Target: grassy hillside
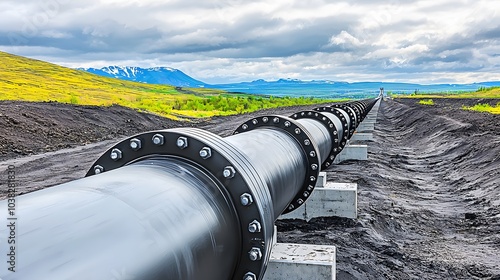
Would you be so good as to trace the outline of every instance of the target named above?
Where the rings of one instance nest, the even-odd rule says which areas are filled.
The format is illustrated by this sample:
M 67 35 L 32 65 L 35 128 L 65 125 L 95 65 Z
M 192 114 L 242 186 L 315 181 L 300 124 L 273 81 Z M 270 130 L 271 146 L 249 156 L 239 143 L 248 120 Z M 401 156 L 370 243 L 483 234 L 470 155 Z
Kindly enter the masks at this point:
M 398 98 L 412 98 L 423 99 L 419 101 L 420 104 L 429 105 L 433 105 L 432 98 L 458 98 L 491 99 L 500 99 L 500 87 L 493 87 L 489 88 L 481 88 L 474 92 L 456 93 L 437 93 L 421 94 L 399 95 L 395 95 L 391 97 Z M 474 106 L 463 106 L 462 109 L 467 110 L 483 112 L 486 112 L 494 114 L 500 114 L 500 101 L 494 106 L 487 104 L 478 104 Z
M 74 104 L 107 106 L 116 104 L 140 110 L 147 111 L 174 118 L 178 116 L 203 117 L 218 115 L 226 115 L 253 111 L 265 108 L 318 103 L 326 100 L 299 98 L 264 98 L 245 95 L 231 94 L 218 90 L 194 88 L 187 89 L 174 87 L 166 85 L 155 85 L 132 82 L 103 77 L 82 71 L 72 69 L 41 61 L 13 55 L 0 51 L 0 100 L 45 101 L 54 101 Z
M 392 97 L 397 98 L 420 98 L 418 99 L 425 98 L 487 98 L 500 99 L 500 87 L 491 87 L 489 88 L 481 88 L 476 91 L 472 92 L 450 93 L 432 93 L 412 94 L 406 95 L 400 94 L 396 95 L 392 95 Z

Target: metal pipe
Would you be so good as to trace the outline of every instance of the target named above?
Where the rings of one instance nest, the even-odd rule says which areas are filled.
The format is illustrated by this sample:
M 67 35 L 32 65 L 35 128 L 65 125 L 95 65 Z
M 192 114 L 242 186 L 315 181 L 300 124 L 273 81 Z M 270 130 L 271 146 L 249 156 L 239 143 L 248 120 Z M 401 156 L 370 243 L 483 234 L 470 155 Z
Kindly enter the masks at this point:
M 333 140 L 329 132 L 327 127 L 326 127 L 321 123 L 313 119 L 300 119 L 296 120 L 308 130 L 311 134 L 315 143 L 317 143 L 320 154 L 320 159 L 324 159 L 328 157 L 333 145 Z
M 224 139 L 243 152 L 255 166 L 259 174 L 264 177 L 272 199 L 274 208 L 274 221 L 283 212 L 290 203 L 293 198 L 285 193 L 297 193 L 302 185 L 306 172 L 306 161 L 300 146 L 294 139 L 282 131 L 275 128 L 265 128 L 253 130 L 248 132 L 230 136 Z
M 356 120 L 361 120 L 378 99 L 340 105 L 345 107 L 322 107 L 312 111 L 299 112 L 291 116 L 262 116 L 248 121 L 237 128 L 234 135 L 224 138 L 200 129 L 183 128 L 146 132 L 123 140 L 108 150 L 95 162 L 85 178 L 18 197 L 17 214 L 20 218 L 15 249 L 22 260 L 17 263 L 15 273 L 0 270 L 0 280 L 31 279 L 119 279 L 125 277 L 150 280 L 163 279 L 238 279 L 251 280 L 262 279 L 271 253 L 274 222 L 280 214 L 292 211 L 304 204 L 314 189 L 320 169 L 329 167 L 337 155 L 344 147 Z M 9 228 L 0 228 L 0 236 L 7 236 Z M 0 202 L 0 208 L 7 207 L 5 200 Z

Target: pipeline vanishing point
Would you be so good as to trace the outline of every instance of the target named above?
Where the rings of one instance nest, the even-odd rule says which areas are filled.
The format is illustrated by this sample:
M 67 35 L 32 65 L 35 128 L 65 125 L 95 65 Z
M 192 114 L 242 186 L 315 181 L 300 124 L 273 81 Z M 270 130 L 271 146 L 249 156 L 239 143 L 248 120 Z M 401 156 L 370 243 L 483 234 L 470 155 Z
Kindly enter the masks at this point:
M 223 138 L 203 130 L 192 128 L 179 128 L 148 132 L 125 139 L 108 150 L 91 167 L 85 178 L 16 197 L 16 255 L 15 272 L 0 270 L 0 280 L 52 279 L 109 280 L 113 279 L 170 280 L 219 280 L 223 279 L 256 280 L 263 277 L 272 250 L 274 223 L 280 214 L 292 211 L 301 206 L 312 193 L 320 171 L 331 166 L 337 154 L 341 152 L 358 125 L 380 98 L 348 102 L 296 113 L 291 116 L 263 116 L 249 120 L 237 128 L 233 135 Z M 9 236 L 10 229 L 4 226 L 0 231 L 0 236 Z M 7 209 L 8 199 L 0 202 L 0 209 Z

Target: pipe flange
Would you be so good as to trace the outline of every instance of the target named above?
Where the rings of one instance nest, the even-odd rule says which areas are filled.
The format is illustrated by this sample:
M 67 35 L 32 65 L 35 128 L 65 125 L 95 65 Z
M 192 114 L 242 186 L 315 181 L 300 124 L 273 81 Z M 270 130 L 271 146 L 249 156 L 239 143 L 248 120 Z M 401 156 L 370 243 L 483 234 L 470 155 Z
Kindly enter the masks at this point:
M 345 103 L 346 106 L 348 106 L 354 110 L 355 110 L 357 116 L 358 122 L 358 124 L 363 120 L 364 110 L 362 105 L 356 102 L 351 102 L 349 103 Z
M 256 129 L 264 127 L 273 127 L 283 130 L 297 141 L 302 149 L 307 161 L 306 175 L 301 189 L 284 211 L 283 214 L 288 213 L 303 205 L 310 196 L 316 184 L 319 174 L 321 161 L 318 147 L 317 146 L 309 132 L 299 123 L 293 119 L 288 117 L 272 115 L 270 116 L 262 116 L 248 121 L 238 127 L 233 134 L 244 133 Z
M 332 141 L 332 149 L 329 154 L 327 159 L 321 159 L 325 162 L 322 163 L 322 171 L 332 165 L 336 156 L 341 151 L 338 149 L 339 143 L 339 138 L 337 130 L 334 123 L 326 116 L 317 111 L 303 111 L 293 114 L 291 117 L 296 120 L 301 119 L 313 119 L 322 123 L 326 127 L 330 134 Z
M 356 123 L 357 116 L 355 115 L 355 111 L 351 108 L 347 106 L 345 105 L 347 104 L 334 104 L 329 107 L 337 108 L 341 109 L 347 113 L 349 117 L 349 121 L 350 125 L 349 134 L 348 138 L 350 139 L 354 133 L 355 129 L 357 126 L 357 121 Z
M 340 143 L 339 148 L 339 152 L 342 151 L 346 144 L 349 138 L 349 126 L 348 121 L 343 114 L 339 111 L 338 112 L 338 108 L 330 107 L 318 107 L 320 108 L 316 108 L 313 110 L 320 112 L 327 112 L 333 114 L 341 121 L 342 125 L 343 135 L 342 139 L 339 139 Z
M 86 176 L 91 176 L 118 168 L 141 160 L 156 156 L 165 156 L 178 158 L 201 168 L 218 183 L 221 189 L 231 200 L 240 225 L 241 251 L 233 277 L 234 280 L 241 280 L 246 273 L 253 273 L 262 277 L 272 249 L 274 228 L 272 199 L 265 181 L 257 172 L 243 153 L 219 136 L 206 131 L 194 128 L 178 128 L 144 133 L 125 139 L 108 150 L 96 161 L 88 172 Z M 248 225 L 257 220 L 262 226 L 260 230 L 251 232 L 248 229 Z M 137 145 L 130 145 L 132 139 L 134 143 L 141 140 L 141 148 L 137 149 Z M 122 154 L 119 159 L 112 154 L 118 151 Z

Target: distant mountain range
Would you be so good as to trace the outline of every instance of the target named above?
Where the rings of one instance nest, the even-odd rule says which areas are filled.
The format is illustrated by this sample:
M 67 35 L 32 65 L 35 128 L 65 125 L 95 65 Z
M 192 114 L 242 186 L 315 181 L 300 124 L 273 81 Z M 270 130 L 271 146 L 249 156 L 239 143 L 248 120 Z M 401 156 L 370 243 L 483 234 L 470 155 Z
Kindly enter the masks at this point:
M 132 81 L 153 84 L 166 84 L 183 87 L 204 87 L 206 84 L 187 75 L 180 70 L 168 67 L 143 68 L 137 67 L 130 67 L 111 66 L 98 69 L 94 68 L 78 68 L 78 70 L 83 70 L 98 75 Z
M 474 91 L 482 87 L 500 86 L 500 81 L 468 84 L 434 84 L 426 85 L 410 83 L 374 82 L 359 82 L 351 83 L 339 81 L 319 80 L 305 81 L 294 79 L 281 79 L 274 81 L 257 80 L 250 82 L 246 82 L 226 84 L 207 84 L 191 77 L 177 69 L 166 67 L 146 68 L 110 66 L 99 69 L 91 68 L 82 68 L 78 69 L 103 76 L 151 84 L 167 84 L 180 87 L 202 87 L 226 90 L 226 91 L 277 96 L 299 96 L 325 98 L 341 97 L 350 98 L 359 98 L 373 96 L 379 93 L 379 88 L 384 88 L 386 92 L 409 94 L 416 92 L 449 92 Z

